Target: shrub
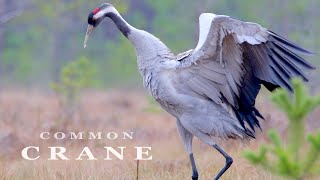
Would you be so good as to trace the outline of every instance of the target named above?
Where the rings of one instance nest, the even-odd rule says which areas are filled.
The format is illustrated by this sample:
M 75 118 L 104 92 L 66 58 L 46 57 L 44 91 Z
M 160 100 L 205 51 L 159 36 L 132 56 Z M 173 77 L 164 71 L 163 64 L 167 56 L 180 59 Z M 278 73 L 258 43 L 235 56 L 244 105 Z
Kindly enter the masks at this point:
M 60 82 L 56 83 L 51 83 L 51 88 L 58 94 L 62 97 L 63 103 L 64 105 L 69 106 L 73 106 L 78 103 L 80 93 L 83 89 L 91 87 L 95 85 L 94 78 L 96 73 L 96 69 L 94 65 L 92 65 L 88 59 L 84 57 L 82 57 L 77 60 L 72 62 L 71 62 L 63 67 L 60 73 Z

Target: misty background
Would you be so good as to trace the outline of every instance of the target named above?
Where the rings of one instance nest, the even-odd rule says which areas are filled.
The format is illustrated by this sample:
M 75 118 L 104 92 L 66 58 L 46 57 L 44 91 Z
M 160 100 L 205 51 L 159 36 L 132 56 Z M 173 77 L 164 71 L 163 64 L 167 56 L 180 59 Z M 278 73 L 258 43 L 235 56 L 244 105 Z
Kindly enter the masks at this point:
M 107 2 L 112 3 L 129 23 L 137 28 L 146 30 L 158 37 L 176 54 L 195 47 L 198 40 L 198 18 L 201 13 L 206 12 L 229 15 L 245 21 L 256 22 L 320 55 L 319 44 L 320 46 L 320 22 L 319 0 L 266 0 L 262 1 L 250 0 L 205 0 L 201 1 L 187 0 L 182 1 L 174 0 L 163 0 L 159 1 L 149 0 L 113 0 L 109 1 L 99 0 L 54 0 L 50 1 L 34 0 L 0 0 L 0 87 L 50 88 L 50 83 L 60 81 L 60 71 L 68 63 L 82 59 L 90 60 L 90 67 L 94 72 L 92 78 L 94 82 L 91 87 L 102 89 L 112 87 L 141 87 L 140 76 L 136 67 L 136 59 L 133 47 L 118 30 L 111 20 L 107 19 L 96 29 L 89 41 L 87 49 L 83 49 L 83 41 L 87 25 L 87 17 L 90 11 L 97 7 L 102 3 Z M 319 63 L 317 55 L 307 59 L 317 66 Z M 313 78 L 313 84 L 317 84 L 317 78 Z
M 317 54 L 305 58 L 318 68 L 320 64 L 320 20 L 320 0 L 158 0 L 4 0 L 0 0 L 0 179 L 116 179 L 136 179 L 137 163 L 133 158 L 135 154 L 134 147 L 138 145 L 152 146 L 153 161 L 140 162 L 140 179 L 190 179 L 191 174 L 188 157 L 178 134 L 174 117 L 163 111 L 148 93 L 142 91 L 142 81 L 138 71 L 134 49 L 126 38 L 119 31 L 112 21 L 106 18 L 93 33 L 90 38 L 86 49 L 82 48 L 86 31 L 88 14 L 102 3 L 109 2 L 116 8 L 129 23 L 137 28 L 146 30 L 159 38 L 176 54 L 196 47 L 199 32 L 198 19 L 200 14 L 206 12 L 228 15 L 246 21 L 256 22 Z M 257 140 L 247 142 L 217 139 L 217 143 L 234 159 L 234 165 L 223 177 L 227 179 L 281 179 L 253 165 L 244 159 L 242 153 L 245 148 L 256 150 L 259 146 L 269 142 L 268 130 L 272 128 L 279 132 L 281 139 L 285 139 L 288 129 L 288 121 L 285 113 L 281 112 L 280 108 L 271 102 L 269 93 L 263 88 L 256 100 L 256 106 L 265 118 L 261 123 L 263 131 L 257 130 Z M 62 146 L 66 148 L 71 160 L 79 155 L 84 146 L 90 147 L 98 158 L 104 158 L 105 152 L 103 146 L 106 144 L 113 147 L 127 146 L 128 153 L 125 161 L 100 161 L 96 162 L 62 161 L 47 161 L 50 146 Z M 135 132 L 134 140 L 125 143 L 121 140 L 107 141 L 88 141 L 56 140 L 52 138 L 46 142 L 38 138 L 41 132 L 66 132 L 100 132 L 111 131 L 118 132 L 129 131 Z M 225 163 L 225 159 L 211 147 L 195 139 L 193 148 L 197 158 L 196 162 L 202 179 L 213 178 Z M 39 146 L 41 150 L 39 161 L 27 162 L 21 157 L 21 149 L 31 145 Z M 308 133 L 318 131 L 320 127 L 320 109 L 318 108 L 307 117 L 305 126 Z M 320 84 L 319 69 L 311 72 L 309 85 L 314 93 L 319 93 Z M 302 146 L 305 154 L 307 146 Z

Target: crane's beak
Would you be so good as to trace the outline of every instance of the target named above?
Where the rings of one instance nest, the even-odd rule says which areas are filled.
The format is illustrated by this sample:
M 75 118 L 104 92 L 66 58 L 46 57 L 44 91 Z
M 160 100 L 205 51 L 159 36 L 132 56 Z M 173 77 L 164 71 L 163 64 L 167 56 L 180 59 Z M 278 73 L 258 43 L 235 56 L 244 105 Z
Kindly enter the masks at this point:
M 84 48 L 86 48 L 87 44 L 87 42 L 91 33 L 95 28 L 94 26 L 90 25 L 89 24 L 87 30 L 86 35 L 84 41 Z

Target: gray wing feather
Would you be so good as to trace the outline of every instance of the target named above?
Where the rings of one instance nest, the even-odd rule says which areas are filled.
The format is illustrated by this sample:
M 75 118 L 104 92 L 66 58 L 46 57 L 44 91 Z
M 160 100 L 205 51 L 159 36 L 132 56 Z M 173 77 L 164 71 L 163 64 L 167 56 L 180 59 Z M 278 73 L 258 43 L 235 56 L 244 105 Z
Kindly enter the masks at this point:
M 306 80 L 308 79 L 304 73 L 305 70 L 315 69 L 312 65 L 295 53 L 310 54 L 310 52 L 278 35 L 257 24 L 233 19 L 227 16 L 219 16 L 211 14 L 203 14 L 200 16 L 200 32 L 199 43 L 195 49 L 182 54 L 176 58 L 178 63 L 176 67 L 176 78 L 184 82 L 193 93 L 186 91 L 183 93 L 191 95 L 198 94 L 204 99 L 209 99 L 219 104 L 223 102 L 227 104 L 232 109 L 242 126 L 247 130 L 244 124 L 245 121 L 251 128 L 254 132 L 254 126 L 260 126 L 256 116 L 262 117 L 260 113 L 254 107 L 256 97 L 260 89 L 261 84 L 265 85 L 270 91 L 276 87 L 280 86 L 291 90 L 290 78 L 299 76 Z M 201 29 L 202 27 L 210 29 Z M 205 23 L 211 23 L 210 25 Z

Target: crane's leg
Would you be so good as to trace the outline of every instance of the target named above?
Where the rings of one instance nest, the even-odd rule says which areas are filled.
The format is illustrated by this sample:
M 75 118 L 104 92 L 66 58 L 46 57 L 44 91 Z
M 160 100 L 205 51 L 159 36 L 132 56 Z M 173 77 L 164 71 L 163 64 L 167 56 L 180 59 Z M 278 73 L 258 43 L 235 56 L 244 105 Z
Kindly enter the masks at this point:
M 198 173 L 195 162 L 192 150 L 192 145 L 193 135 L 184 128 L 181 123 L 179 119 L 177 119 L 177 128 L 182 139 L 186 150 L 188 152 L 191 164 L 192 170 L 192 180 L 198 180 Z
M 196 167 L 195 162 L 193 155 L 193 153 L 189 153 L 191 154 L 189 155 L 192 168 L 192 180 L 198 180 L 198 175 L 199 175 Z
M 205 143 L 215 148 L 225 157 L 226 161 L 226 163 L 224 167 L 223 167 L 215 178 L 215 180 L 218 180 L 226 171 L 231 165 L 233 163 L 233 159 L 221 148 L 214 142 L 212 137 L 206 133 L 204 133 L 193 126 L 187 121 L 182 121 L 181 127 L 185 128 L 188 133 L 190 133 L 198 138 Z
M 214 144 L 213 147 L 217 149 L 226 159 L 226 163 L 222 170 L 221 170 L 215 178 L 215 180 L 218 180 L 231 165 L 233 163 L 233 159 L 221 148 L 216 144 Z

